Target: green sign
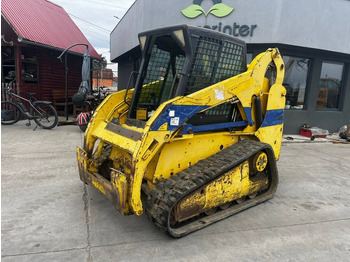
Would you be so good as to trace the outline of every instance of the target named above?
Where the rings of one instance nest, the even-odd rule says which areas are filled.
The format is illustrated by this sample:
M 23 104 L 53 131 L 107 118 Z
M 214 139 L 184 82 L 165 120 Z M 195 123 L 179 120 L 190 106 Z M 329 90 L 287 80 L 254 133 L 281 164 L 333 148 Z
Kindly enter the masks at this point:
M 192 19 L 204 14 L 206 18 L 210 14 L 211 14 L 219 18 L 227 17 L 235 9 L 223 4 L 221 0 L 212 0 L 213 5 L 207 12 L 200 6 L 203 0 L 194 0 L 192 5 L 180 11 L 186 17 Z M 214 30 L 228 34 L 237 37 L 248 37 L 248 36 L 252 37 L 256 28 L 257 28 L 257 24 L 247 25 L 245 24 L 241 25 L 236 22 L 233 22 L 229 24 L 223 24 L 220 22 L 216 25 L 207 25 L 207 18 L 205 23 L 202 27 Z
M 188 18 L 195 18 L 203 14 L 207 16 L 210 14 L 220 18 L 229 15 L 234 9 L 222 3 L 221 4 L 221 0 L 212 0 L 214 5 L 207 12 L 200 6 L 202 1 L 203 0 L 194 0 L 192 5 L 182 10 L 182 14 Z

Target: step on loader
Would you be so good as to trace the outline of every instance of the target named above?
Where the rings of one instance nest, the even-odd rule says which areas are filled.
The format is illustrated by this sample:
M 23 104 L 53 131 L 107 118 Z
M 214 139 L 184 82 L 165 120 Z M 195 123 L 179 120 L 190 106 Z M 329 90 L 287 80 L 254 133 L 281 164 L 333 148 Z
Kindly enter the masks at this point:
M 282 85 L 284 76 L 284 64 L 278 48 L 269 49 L 259 55 L 247 66 L 246 59 L 246 46 L 244 42 L 228 35 L 202 28 L 180 25 L 153 30 L 138 34 L 142 56 L 139 72 L 131 74 L 128 87 L 107 97 L 95 111 L 85 133 L 83 148 L 77 148 L 80 179 L 98 190 L 124 215 L 146 213 L 155 226 L 175 237 L 181 237 L 269 199 L 274 195 L 278 182 L 276 161 L 279 157 L 283 128 L 283 122 L 286 90 Z

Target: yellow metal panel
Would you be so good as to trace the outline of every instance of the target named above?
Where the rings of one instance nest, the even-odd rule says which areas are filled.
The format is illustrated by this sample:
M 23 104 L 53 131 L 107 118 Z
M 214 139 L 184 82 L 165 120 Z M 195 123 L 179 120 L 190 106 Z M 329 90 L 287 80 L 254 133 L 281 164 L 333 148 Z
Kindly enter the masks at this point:
M 268 178 L 255 181 L 250 180 L 249 175 L 249 162 L 245 160 L 242 164 L 224 174 L 210 183 L 197 190 L 184 199 L 179 201 L 176 207 L 176 211 L 175 215 L 178 221 L 183 221 L 203 212 L 210 210 L 224 204 L 241 198 L 250 195 L 257 193 L 257 192 L 266 188 L 268 184 Z
M 116 202 L 116 206 L 120 208 L 121 213 L 126 215 L 130 213 L 130 211 L 129 206 L 127 201 L 128 199 L 128 191 L 129 185 L 127 179 L 127 177 L 122 173 L 115 170 L 112 170 L 111 175 L 111 183 L 113 187 L 117 192 L 116 196 L 117 196 Z
M 113 166 L 115 169 L 122 168 L 124 173 L 128 175 L 131 175 L 132 173 L 132 155 L 126 151 L 118 147 L 112 147 L 109 157 L 109 159 L 113 161 Z
M 170 177 L 170 176 L 179 172 L 198 162 L 199 160 L 204 159 L 220 151 L 237 142 L 238 138 L 236 136 L 232 136 L 227 132 L 216 132 L 218 133 L 189 135 L 185 135 L 180 139 L 175 139 L 170 143 L 165 144 L 160 153 L 158 164 L 153 177 L 153 183 L 157 183 L 159 181 Z
M 255 134 L 255 136 L 259 138 L 260 141 L 265 143 L 270 144 L 274 151 L 275 156 L 277 160 L 279 159 L 281 143 L 282 141 L 283 127 L 283 123 L 279 125 L 263 127 L 259 128 L 259 129 Z
M 146 120 L 147 118 L 147 109 L 140 108 L 142 109 L 137 109 L 136 115 L 136 119 L 142 120 Z
M 285 98 L 286 92 L 285 88 L 281 85 L 274 84 L 270 89 L 269 94 L 268 102 L 267 106 L 267 110 L 273 110 L 280 109 L 284 109 L 285 105 Z
M 138 142 L 133 140 L 117 134 L 105 128 L 107 124 L 107 123 L 103 122 L 99 122 L 101 123 L 97 126 L 95 128 L 91 133 L 92 136 L 105 142 L 124 149 L 131 153 L 133 153 L 134 152 Z

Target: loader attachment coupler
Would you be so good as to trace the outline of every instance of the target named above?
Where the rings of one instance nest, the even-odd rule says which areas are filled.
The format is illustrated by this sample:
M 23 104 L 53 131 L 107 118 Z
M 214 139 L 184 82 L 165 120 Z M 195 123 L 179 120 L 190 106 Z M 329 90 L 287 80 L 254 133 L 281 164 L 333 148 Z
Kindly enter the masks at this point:
M 283 128 L 283 118 L 286 92 L 283 86 L 284 64 L 278 49 L 270 49 L 254 58 L 250 65 L 246 65 L 246 48 L 245 43 L 230 36 L 205 29 L 183 25 L 152 30 L 139 35 L 142 59 L 139 73 L 133 89 L 120 91 L 107 97 L 96 110 L 85 133 L 84 148 L 77 148 L 80 179 L 98 190 L 124 215 L 147 213 L 155 225 L 175 237 L 180 237 L 267 200 L 273 196 L 278 184 L 276 161 L 279 157 Z

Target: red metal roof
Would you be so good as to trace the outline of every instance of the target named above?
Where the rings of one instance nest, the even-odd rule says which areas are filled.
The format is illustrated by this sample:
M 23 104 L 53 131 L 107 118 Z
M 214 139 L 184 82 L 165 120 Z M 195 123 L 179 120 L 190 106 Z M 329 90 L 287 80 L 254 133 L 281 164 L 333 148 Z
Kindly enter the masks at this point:
M 29 41 L 46 45 L 64 50 L 73 44 L 80 43 L 89 44 L 90 56 L 100 58 L 99 55 L 63 8 L 47 0 L 1 0 L 1 10 L 2 14 L 19 37 Z M 69 50 L 83 54 L 84 54 L 85 46 L 77 46 Z

